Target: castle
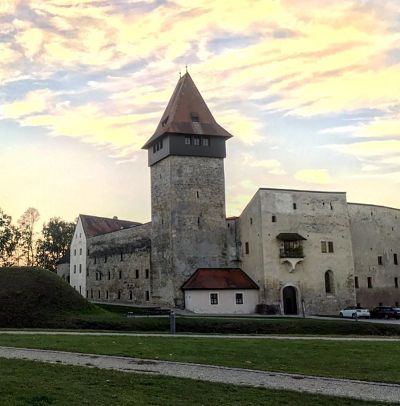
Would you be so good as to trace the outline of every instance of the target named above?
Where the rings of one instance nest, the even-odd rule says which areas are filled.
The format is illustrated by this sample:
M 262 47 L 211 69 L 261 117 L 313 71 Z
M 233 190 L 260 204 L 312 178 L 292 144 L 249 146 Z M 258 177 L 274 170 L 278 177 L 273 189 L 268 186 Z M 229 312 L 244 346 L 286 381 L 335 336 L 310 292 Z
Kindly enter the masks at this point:
M 381 206 L 347 203 L 346 193 L 260 188 L 239 216 L 226 218 L 224 173 L 225 143 L 233 136 L 217 123 L 190 76 L 187 72 L 180 78 L 155 132 L 143 147 L 147 150 L 151 176 L 151 222 L 145 224 L 80 214 L 71 246 L 69 264 L 60 265 L 60 271 L 72 286 L 91 301 L 184 308 L 197 313 L 252 313 L 256 312 L 286 314 L 337 314 L 340 308 L 352 305 L 371 307 L 379 304 L 399 306 L 400 210 Z

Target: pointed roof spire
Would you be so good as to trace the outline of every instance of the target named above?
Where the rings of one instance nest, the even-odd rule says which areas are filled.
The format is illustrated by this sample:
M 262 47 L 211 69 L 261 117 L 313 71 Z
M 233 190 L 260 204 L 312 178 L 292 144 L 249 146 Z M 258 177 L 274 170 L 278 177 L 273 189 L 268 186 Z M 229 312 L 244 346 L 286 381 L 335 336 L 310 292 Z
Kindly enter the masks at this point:
M 212 136 L 219 136 L 227 139 L 233 136 L 217 123 L 193 81 L 189 73 L 187 71 L 179 80 L 155 132 L 142 148 L 147 149 L 153 144 L 155 140 L 167 133 L 171 133 L 187 135 L 198 135 L 200 134 Z

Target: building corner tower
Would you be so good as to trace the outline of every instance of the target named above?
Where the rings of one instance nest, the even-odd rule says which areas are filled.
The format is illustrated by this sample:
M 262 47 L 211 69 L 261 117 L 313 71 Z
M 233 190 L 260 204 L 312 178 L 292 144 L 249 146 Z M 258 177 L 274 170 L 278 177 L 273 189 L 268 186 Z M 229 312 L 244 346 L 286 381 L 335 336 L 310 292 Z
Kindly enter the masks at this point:
M 152 239 L 151 258 L 152 302 L 162 305 L 184 307 L 181 285 L 199 268 L 218 268 L 227 266 L 224 160 L 226 154 L 225 141 L 233 136 L 216 122 L 189 74 L 185 73 L 179 80 L 165 111 L 155 132 L 142 148 L 148 150 L 148 162 L 151 169 Z

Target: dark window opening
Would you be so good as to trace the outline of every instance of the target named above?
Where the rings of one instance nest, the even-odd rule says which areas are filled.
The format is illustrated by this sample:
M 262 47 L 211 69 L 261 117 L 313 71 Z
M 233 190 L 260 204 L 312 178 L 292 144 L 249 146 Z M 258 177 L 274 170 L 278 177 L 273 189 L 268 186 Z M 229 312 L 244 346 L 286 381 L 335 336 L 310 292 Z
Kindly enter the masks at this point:
M 394 280 L 395 288 L 398 288 L 398 277 L 395 277 Z
M 79 273 L 82 273 L 82 264 L 79 264 Z
M 100 300 L 101 294 L 100 289 L 98 292 L 98 297 Z
M 250 219 L 250 223 L 252 226 L 253 222 L 253 219 L 251 217 Z
M 120 269 L 119 274 L 119 279 L 122 279 L 122 272 Z
M 149 269 L 145 269 L 145 278 L 148 279 L 149 279 Z
M 93 300 L 93 289 L 91 289 L 91 297 Z
M 398 258 L 397 253 L 394 253 L 393 256 L 394 260 L 394 264 L 397 265 L 398 265 Z
M 272 215 L 272 222 L 276 222 L 277 220 L 275 215 Z
M 218 294 L 216 293 L 210 293 L 210 304 L 213 305 L 218 305 Z
M 399 303 L 397 300 L 395 303 L 395 307 L 399 307 Z
M 94 257 L 94 264 L 97 264 L 97 257 Z
M 200 225 L 200 217 L 198 217 L 197 220 L 197 224 Z
M 249 242 L 245 242 L 245 253 L 248 254 L 249 254 Z
M 333 272 L 329 270 L 325 272 L 325 290 L 327 294 L 332 294 L 333 292 Z
M 191 121 L 194 122 L 199 122 L 199 117 L 198 113 L 194 112 L 192 112 L 191 115 Z
M 355 284 L 355 288 L 358 289 L 359 287 L 359 281 L 357 275 L 354 279 Z
M 76 273 L 76 265 L 74 265 L 74 273 Z
M 118 300 L 122 299 L 121 298 L 121 292 L 119 289 L 118 294 Z
M 133 292 L 131 291 L 129 291 L 129 300 L 133 300 Z
M 112 279 L 111 278 L 111 273 L 112 272 L 108 271 L 108 280 Z
M 333 210 L 333 206 L 331 202 L 330 205 L 330 209 Z
M 121 262 L 124 261 L 124 257 L 122 251 L 120 254 L 120 260 Z
M 372 288 L 372 277 L 368 277 L 367 280 L 368 284 L 368 288 Z
M 196 192 L 197 198 L 199 198 L 199 191 Z
M 383 261 L 382 256 L 378 256 L 378 265 L 382 265 L 383 263 Z
M 110 291 L 106 290 L 106 299 L 110 298 L 109 297 L 109 292 Z
M 104 260 L 105 263 L 107 263 L 108 257 L 107 259 L 107 255 L 105 255 Z
M 333 253 L 334 252 L 333 243 L 332 241 L 328 241 L 328 251 L 329 253 Z
M 136 269 L 135 272 L 135 278 L 138 279 L 139 277 L 139 269 Z
M 296 210 L 297 208 L 297 204 L 295 203 L 293 203 L 293 209 Z
M 241 293 L 236 293 L 235 298 L 236 304 L 243 304 L 243 294 Z
M 150 295 L 149 291 L 146 291 L 145 296 L 146 299 L 144 300 L 149 301 L 150 299 Z

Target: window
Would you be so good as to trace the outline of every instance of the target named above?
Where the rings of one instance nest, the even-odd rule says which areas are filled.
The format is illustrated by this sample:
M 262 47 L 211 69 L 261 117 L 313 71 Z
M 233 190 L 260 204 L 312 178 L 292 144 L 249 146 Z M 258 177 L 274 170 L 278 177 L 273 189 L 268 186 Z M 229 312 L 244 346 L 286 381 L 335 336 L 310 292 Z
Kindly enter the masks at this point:
M 112 272 L 108 271 L 108 280 L 112 279 L 111 278 L 111 273 Z
M 210 145 L 209 138 L 207 137 L 202 137 L 202 146 L 204 146 L 208 147 Z
M 93 300 L 93 289 L 91 289 L 91 297 Z
M 383 261 L 382 256 L 378 256 L 378 265 L 382 265 L 383 263 Z
M 331 270 L 329 270 L 325 272 L 325 290 L 327 294 L 333 294 L 334 292 L 333 273 Z
M 145 294 L 146 301 L 149 301 L 150 299 L 150 295 L 149 291 L 146 291 Z
M 131 289 L 129 292 L 129 300 L 133 300 L 133 293 Z
M 81 290 L 81 284 L 79 287 L 79 293 L 81 294 L 82 293 Z
M 96 280 L 98 280 L 98 274 L 99 276 L 98 272 L 96 272 L 95 277 Z
M 156 151 L 156 144 L 153 144 L 153 153 L 157 152 Z
M 200 137 L 196 136 L 193 138 L 193 145 L 196 146 L 200 146 Z
M 359 288 L 359 281 L 357 276 L 355 276 L 354 281 L 356 290 L 357 289 Z
M 87 289 L 86 294 L 86 298 L 90 297 L 89 296 L 89 292 Z
M 105 255 L 104 260 L 105 263 L 107 263 L 107 258 L 108 260 L 107 255 Z
M 97 264 L 97 257 L 94 257 L 94 264 Z
M 122 251 L 120 254 L 120 260 L 121 262 L 124 261 L 124 257 Z
M 332 241 L 321 241 L 321 252 L 324 253 L 333 253 L 334 251 L 334 246 Z
M 250 219 L 250 225 L 254 224 L 253 223 L 253 219 L 251 217 Z
M 235 297 L 236 304 L 243 304 L 243 294 L 241 293 L 237 293 L 236 292 Z
M 101 294 L 100 289 L 98 292 L 98 297 L 100 300 Z
M 121 292 L 122 291 L 118 290 L 118 300 L 122 299 L 121 298 Z
M 199 199 L 199 191 L 196 192 L 197 199 Z
M 74 265 L 74 273 L 76 273 L 76 265 Z
M 110 291 L 106 290 L 106 299 L 110 298 L 109 297 L 109 292 Z
M 192 138 L 189 136 L 185 136 L 185 145 L 191 145 L 192 143 Z
M 194 112 L 192 112 L 191 115 L 191 121 L 194 122 L 199 122 L 199 117 L 198 113 Z
M 79 264 L 79 273 L 82 273 L 82 264 Z
M 218 294 L 216 293 L 210 293 L 210 304 L 213 305 L 218 305 Z
M 272 219 L 271 217 L 272 222 L 276 222 L 277 220 L 275 215 L 272 215 Z
M 139 277 L 139 269 L 136 269 L 135 272 L 135 278 L 138 279 Z
M 330 205 L 330 209 L 333 210 L 333 206 L 331 202 Z
M 249 254 L 249 242 L 245 242 L 245 253 L 248 254 Z
M 372 288 L 372 277 L 368 277 L 367 280 L 368 284 L 368 288 Z
M 394 264 L 397 265 L 398 265 L 398 258 L 397 253 L 394 253 L 393 256 L 394 260 Z
M 80 248 L 80 255 L 82 255 L 82 248 Z
M 122 272 L 120 269 L 119 274 L 119 279 L 122 279 Z
M 148 279 L 149 279 L 149 269 L 146 269 L 145 272 L 145 278 Z
M 398 277 L 396 277 L 395 276 L 394 281 L 395 288 L 398 288 Z
M 297 208 L 297 204 L 295 203 L 293 203 L 293 209 L 296 210 Z

